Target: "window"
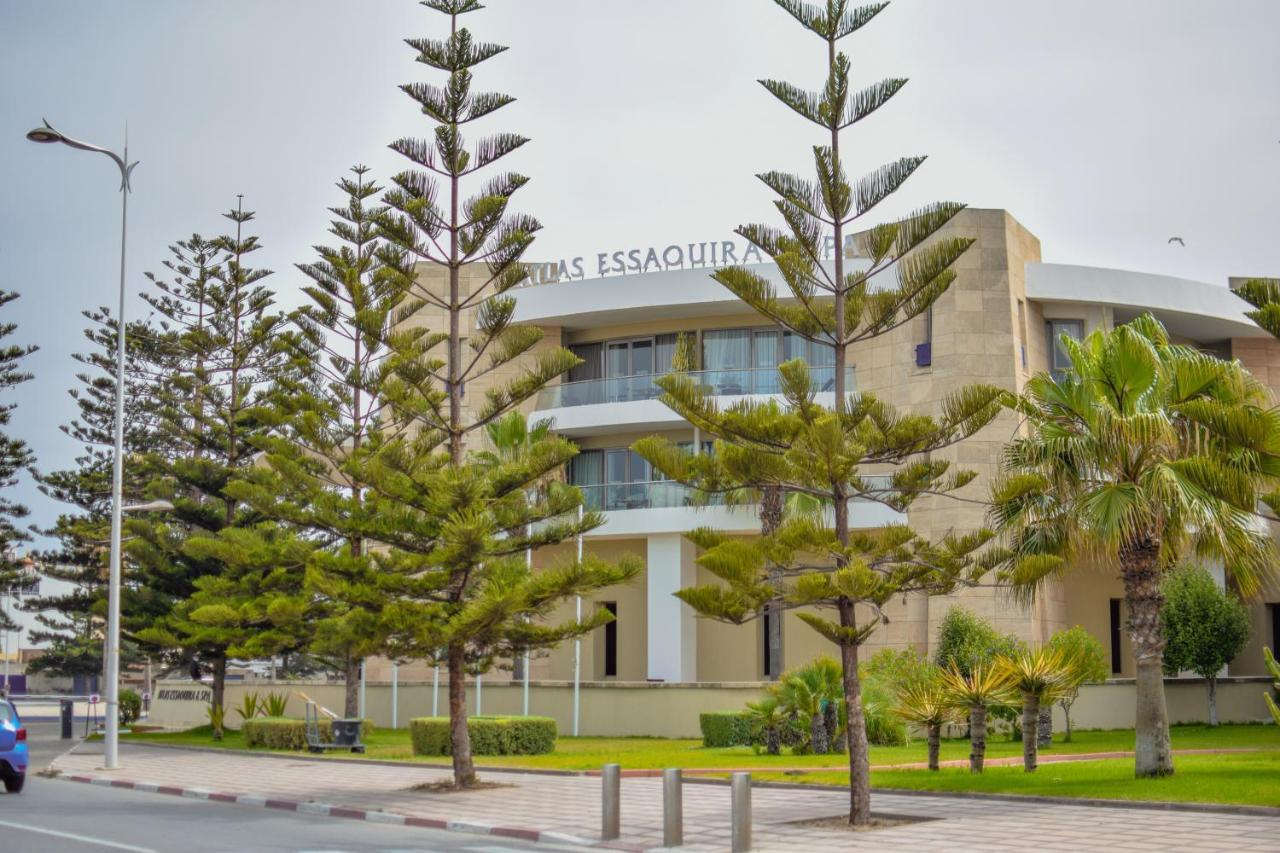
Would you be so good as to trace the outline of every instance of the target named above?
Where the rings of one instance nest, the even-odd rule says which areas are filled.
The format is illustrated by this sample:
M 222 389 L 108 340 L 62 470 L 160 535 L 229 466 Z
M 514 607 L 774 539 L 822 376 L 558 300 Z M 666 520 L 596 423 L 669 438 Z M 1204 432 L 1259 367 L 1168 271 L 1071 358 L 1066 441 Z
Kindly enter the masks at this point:
M 1082 340 L 1084 335 L 1084 324 L 1082 320 L 1065 320 L 1053 319 L 1046 322 L 1048 338 L 1049 360 L 1050 372 L 1055 380 L 1061 380 L 1071 368 L 1070 358 L 1060 339 L 1063 334 L 1077 341 Z
M 762 620 L 762 636 L 763 640 L 762 659 L 762 666 L 763 674 L 766 679 L 777 679 L 782 671 L 782 612 L 771 604 L 766 606 Z
M 583 450 L 569 463 L 569 482 L 582 490 L 586 509 L 606 511 L 649 507 L 650 498 L 648 485 L 653 479 L 652 467 L 640 455 L 626 448 L 612 448 L 603 450 Z
M 601 607 L 613 615 L 614 619 L 604 626 L 604 667 L 603 676 L 608 678 L 617 676 L 617 656 L 618 652 L 617 631 L 617 602 L 602 602 Z
M 603 374 L 603 344 L 599 343 L 569 345 L 570 352 L 582 359 L 582 363 L 571 369 L 566 381 L 573 382 L 597 379 L 601 378 Z
M 1025 302 L 1021 299 L 1017 299 L 1017 328 L 1015 332 L 1019 348 L 1021 368 L 1027 371 L 1029 364 L 1026 343 L 1026 330 L 1027 326 L 1026 319 L 1026 311 Z
M 930 305 L 922 315 L 922 341 L 916 345 L 915 354 L 917 368 L 931 367 L 932 359 L 933 313 L 933 305 Z
M 1280 603 L 1271 603 L 1267 605 L 1271 620 L 1271 648 L 1274 655 L 1280 657 Z
M 1118 675 L 1122 672 L 1121 645 L 1121 599 L 1109 599 L 1111 672 Z

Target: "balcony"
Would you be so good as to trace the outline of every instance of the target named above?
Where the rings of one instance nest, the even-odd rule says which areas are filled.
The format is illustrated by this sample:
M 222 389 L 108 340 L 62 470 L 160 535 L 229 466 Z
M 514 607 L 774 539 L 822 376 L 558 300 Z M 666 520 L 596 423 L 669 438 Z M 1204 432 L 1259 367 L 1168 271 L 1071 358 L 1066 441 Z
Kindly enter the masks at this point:
M 537 410 L 655 400 L 663 391 L 654 383 L 660 373 L 569 382 L 546 387 L 537 396 Z M 716 396 L 772 395 L 781 393 L 780 378 L 776 368 L 724 369 L 690 372 L 692 377 Z M 818 393 L 835 391 L 835 367 L 810 367 L 813 390 Z M 846 367 L 846 391 L 854 391 L 854 369 Z
M 578 486 L 583 495 L 585 508 L 605 513 L 606 525 L 591 534 L 589 538 L 615 538 L 662 533 L 681 533 L 698 526 L 707 526 L 727 532 L 750 533 L 759 531 L 758 507 L 754 505 L 727 505 L 719 495 L 700 500 L 693 490 L 675 481 L 615 483 Z M 852 526 L 865 528 L 904 522 L 906 517 L 873 501 L 850 501 L 850 521 Z M 888 485 L 888 476 L 868 475 L 863 477 L 869 484 L 884 487 Z

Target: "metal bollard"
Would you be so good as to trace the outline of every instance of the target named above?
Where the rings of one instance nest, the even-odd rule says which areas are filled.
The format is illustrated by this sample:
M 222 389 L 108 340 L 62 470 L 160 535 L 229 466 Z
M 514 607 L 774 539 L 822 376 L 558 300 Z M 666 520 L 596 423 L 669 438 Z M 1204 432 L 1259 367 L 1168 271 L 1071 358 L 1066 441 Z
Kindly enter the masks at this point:
M 749 773 L 733 773 L 731 781 L 732 818 L 731 847 L 732 853 L 744 853 L 751 849 L 752 822 L 751 797 L 751 778 Z
M 61 699 L 60 705 L 61 739 L 71 739 L 73 736 L 74 701 L 67 699 Z
M 678 847 L 683 845 L 682 783 L 682 771 L 678 767 L 663 770 L 663 847 Z
M 605 841 L 616 840 L 620 835 L 620 764 L 605 764 L 602 770 L 602 818 L 601 839 Z

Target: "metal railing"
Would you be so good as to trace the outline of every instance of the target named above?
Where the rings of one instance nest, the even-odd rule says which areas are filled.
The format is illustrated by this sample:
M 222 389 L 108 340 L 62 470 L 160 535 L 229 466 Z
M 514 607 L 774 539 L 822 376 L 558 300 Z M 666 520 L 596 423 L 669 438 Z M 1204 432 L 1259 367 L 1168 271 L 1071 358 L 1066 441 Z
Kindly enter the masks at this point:
M 545 409 L 657 399 L 663 393 L 654 382 L 661 374 L 644 374 L 567 382 L 547 387 L 540 391 L 537 400 L 537 409 Z M 688 374 L 717 396 L 769 395 L 781 393 L 781 380 L 776 368 L 756 368 L 752 369 L 723 369 L 696 371 Z M 810 367 L 812 387 L 815 392 L 832 392 L 835 386 L 835 368 L 831 366 Z M 846 391 L 854 392 L 854 368 L 846 368 Z

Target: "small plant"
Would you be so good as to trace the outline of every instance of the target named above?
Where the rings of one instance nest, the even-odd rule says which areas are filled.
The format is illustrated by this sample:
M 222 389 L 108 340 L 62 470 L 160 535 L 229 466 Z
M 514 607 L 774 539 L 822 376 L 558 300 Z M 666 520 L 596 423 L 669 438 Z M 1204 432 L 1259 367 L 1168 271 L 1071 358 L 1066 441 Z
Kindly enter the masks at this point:
M 250 720 L 257 716 L 261 707 L 261 701 L 258 692 L 247 692 L 241 698 L 241 703 L 235 710 L 240 716 L 242 720 Z
M 142 705 L 141 697 L 136 691 L 129 689 L 124 689 L 119 692 L 118 703 L 119 722 L 122 727 L 129 727 L 140 718 Z
M 1060 650 L 1071 665 L 1071 687 L 1057 700 L 1064 712 L 1066 723 L 1063 742 L 1072 742 L 1072 727 L 1071 708 L 1078 697 L 1081 685 L 1088 682 L 1102 682 L 1108 677 L 1107 659 L 1101 643 L 1084 628 L 1078 625 L 1068 630 L 1055 633 L 1048 643 L 1048 648 Z
M 780 755 L 785 730 L 789 724 L 782 711 L 779 699 L 775 696 L 769 696 L 759 702 L 747 703 L 747 716 L 751 731 L 751 744 L 758 750 L 758 745 L 762 744 L 765 752 L 769 755 Z
M 1021 731 L 1025 772 L 1033 772 L 1037 769 L 1038 723 L 1042 704 L 1050 704 L 1074 688 L 1072 664 L 1059 649 L 1043 648 L 1014 655 L 1002 655 L 992 664 L 996 672 L 1004 677 L 1012 690 L 1022 695 L 1022 722 Z
M 971 743 L 970 766 L 971 773 L 983 773 L 985 759 L 988 707 L 994 705 L 1007 705 L 1015 699 L 1007 674 L 989 665 L 978 665 L 971 667 L 969 674 L 963 674 L 954 663 L 942 675 L 942 687 L 949 703 L 955 708 L 968 711 Z
M 1270 675 L 1276 681 L 1273 685 L 1273 691 L 1280 697 L 1280 665 L 1275 658 L 1271 649 L 1264 647 L 1264 655 L 1266 666 Z M 1280 707 L 1271 695 L 1264 694 L 1265 699 L 1276 724 L 1280 726 Z
M 224 728 L 225 709 L 222 705 L 211 702 L 209 706 L 206 710 L 206 714 L 210 722 L 213 734 L 213 740 L 218 741 L 223 740 Z
M 783 715 L 793 721 L 796 727 L 807 736 L 798 748 L 819 755 L 836 751 L 844 725 L 842 676 L 840 665 L 831 658 L 821 657 L 804 666 L 785 674 L 771 690 L 779 704 L 779 709 Z
M 286 716 L 287 711 L 288 697 L 288 693 L 282 693 L 270 692 L 262 700 L 260 706 L 260 710 L 263 715 L 270 718 L 280 718 Z
M 958 709 L 950 702 L 938 675 L 930 679 L 907 681 L 899 690 L 894 713 L 906 722 L 921 726 L 926 729 L 928 748 L 928 769 L 934 771 L 939 770 L 939 757 L 942 726 L 957 721 L 959 717 Z

